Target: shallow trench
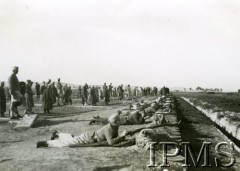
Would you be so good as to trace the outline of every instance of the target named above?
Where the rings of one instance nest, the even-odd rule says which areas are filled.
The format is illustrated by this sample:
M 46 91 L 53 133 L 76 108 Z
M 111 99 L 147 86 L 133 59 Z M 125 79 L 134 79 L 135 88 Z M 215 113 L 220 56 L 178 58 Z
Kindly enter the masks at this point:
M 183 142 L 190 142 L 193 148 L 195 154 L 196 154 L 197 157 L 199 153 L 203 142 L 212 142 L 212 145 L 210 147 L 210 162 L 212 166 L 213 167 L 206 167 L 204 168 L 200 166 L 204 163 L 203 162 L 203 157 L 201 160 L 200 165 L 199 167 L 194 167 L 192 162 L 189 156 L 189 162 L 192 167 L 189 167 L 188 170 L 239 170 L 240 166 L 239 161 L 240 157 L 239 153 L 235 150 L 234 152 L 234 156 L 236 159 L 236 163 L 231 167 L 223 168 L 225 167 L 216 167 L 215 163 L 214 158 L 217 157 L 223 162 L 225 163 L 229 163 L 229 158 L 225 157 L 222 157 L 217 154 L 216 155 L 215 148 L 216 144 L 220 142 L 228 142 L 232 141 L 220 130 L 219 130 L 213 122 L 202 113 L 194 107 L 182 99 L 181 98 L 177 98 L 177 105 L 178 119 L 182 121 L 180 125 L 180 131 L 182 138 Z M 226 151 L 230 151 L 226 149 Z

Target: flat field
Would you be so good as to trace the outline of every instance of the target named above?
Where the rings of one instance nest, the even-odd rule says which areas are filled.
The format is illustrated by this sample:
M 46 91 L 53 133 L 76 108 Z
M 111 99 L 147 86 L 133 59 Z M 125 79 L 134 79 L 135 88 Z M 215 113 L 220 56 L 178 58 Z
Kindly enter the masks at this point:
M 107 117 L 119 110 L 128 108 L 130 103 L 136 102 L 133 100 L 127 100 L 123 101 L 115 100 L 111 101 L 107 107 L 102 100 L 97 106 L 82 106 L 80 99 L 74 99 L 73 105 L 67 105 L 59 107 L 54 107 L 52 112 L 44 115 L 39 100 L 35 99 L 35 103 L 34 112 L 39 114 L 37 121 L 32 128 L 15 130 L 12 128 L 15 126 L 8 123 L 0 123 L 0 171 L 27 171 L 31 171 L 40 170 L 38 171 L 50 170 L 54 171 L 59 170 L 63 171 L 74 170 L 72 171 L 83 170 L 89 171 L 92 170 L 111 170 L 125 168 L 129 168 L 135 170 L 146 170 L 149 163 L 149 151 L 137 148 L 136 146 L 118 148 L 110 147 L 100 147 L 62 148 L 36 148 L 37 141 L 46 140 L 50 140 L 51 132 L 55 130 L 66 133 L 70 133 L 74 135 L 79 135 L 85 131 L 96 130 L 102 127 L 102 125 L 89 125 L 89 121 L 96 115 L 103 117 Z M 120 134 L 124 129 L 128 130 L 143 127 L 143 125 L 128 125 L 126 126 L 120 126 Z M 25 108 L 21 107 L 19 108 L 21 115 Z M 154 97 L 142 98 L 145 99 L 154 99 Z
M 205 102 L 207 102 L 218 107 L 223 109 L 223 110 L 235 112 L 240 113 L 240 93 L 217 93 L 213 94 L 201 93 L 174 93 L 175 96 L 179 97 L 183 96 L 184 97 L 189 97 L 196 98 Z
M 38 120 L 31 129 L 25 129 L 13 130 L 14 125 L 6 123 L 0 123 L 0 171 L 46 171 L 50 170 L 69 171 L 80 171 L 125 170 L 131 171 L 136 170 L 138 171 L 153 170 L 148 168 L 150 152 L 138 147 L 135 145 L 127 147 L 116 148 L 112 147 L 100 147 L 62 148 L 36 148 L 36 141 L 49 140 L 53 130 L 57 130 L 60 132 L 70 133 L 74 135 L 78 135 L 85 131 L 94 130 L 99 129 L 103 125 L 89 125 L 89 121 L 96 115 L 107 117 L 119 110 L 128 108 L 130 103 L 142 100 L 152 100 L 156 97 L 144 97 L 133 100 L 112 100 L 108 106 L 102 101 L 96 106 L 81 106 L 81 99 L 76 99 L 76 92 L 74 92 L 74 98 L 73 105 L 69 105 L 58 107 L 54 107 L 53 111 L 49 114 L 43 114 L 41 103 L 37 98 L 35 102 L 34 112 L 39 114 Z M 214 146 L 220 141 L 228 141 L 229 139 L 215 127 L 211 121 L 193 107 L 181 99 L 177 98 L 181 107 L 178 112 L 178 118 L 182 121 L 179 126 L 182 140 L 186 142 L 191 142 L 198 155 L 203 141 L 212 141 Z M 221 98 L 219 99 L 230 98 L 230 95 L 215 95 L 193 94 L 185 94 L 185 96 L 191 96 L 213 101 L 218 105 L 220 100 L 216 100 L 216 96 Z M 232 168 L 198 168 L 192 167 L 187 170 L 238 170 L 239 166 L 239 154 L 235 154 L 237 162 Z M 120 133 L 125 129 L 129 130 L 145 126 L 145 125 L 132 125 L 120 126 Z M 158 130 L 163 135 L 175 133 L 169 128 L 165 127 Z M 162 152 L 157 152 L 157 160 L 158 164 L 162 164 Z M 214 157 L 217 156 L 212 148 L 210 152 L 212 165 L 214 166 Z M 240 111 L 236 101 L 239 96 L 233 95 L 235 110 Z M 227 100 L 222 102 L 226 107 L 229 102 Z M 183 96 L 183 94 L 174 94 L 178 97 Z M 25 108 L 20 107 L 21 114 Z M 162 169 L 152 169 L 155 170 L 164 170 Z M 162 139 L 163 142 L 168 140 Z

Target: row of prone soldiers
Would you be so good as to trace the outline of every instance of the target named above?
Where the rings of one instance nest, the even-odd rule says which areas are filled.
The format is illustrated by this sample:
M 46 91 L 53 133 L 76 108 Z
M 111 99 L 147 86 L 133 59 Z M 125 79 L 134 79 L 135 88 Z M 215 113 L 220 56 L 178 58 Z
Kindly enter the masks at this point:
M 47 141 L 41 141 L 37 142 L 37 148 L 44 147 L 84 147 L 89 146 L 93 147 L 100 146 L 112 146 L 116 147 L 136 144 L 140 147 L 145 147 L 148 143 L 145 141 L 148 140 L 147 135 L 140 136 L 145 132 L 149 131 L 155 134 L 155 132 L 150 130 L 151 129 L 162 126 L 174 126 L 179 124 L 181 122 L 173 122 L 164 118 L 165 114 L 169 114 L 174 107 L 173 101 L 171 97 L 162 96 L 151 102 L 144 102 L 138 103 L 134 105 L 130 105 L 130 109 L 126 109 L 121 111 L 119 110 L 108 118 L 103 118 L 99 116 L 94 117 L 90 124 L 103 124 L 104 126 L 98 130 L 92 131 L 88 131 L 84 132 L 78 136 L 75 136 L 71 134 L 63 133 L 59 133 L 58 131 L 54 130 L 51 137 L 51 140 Z M 120 134 L 118 133 L 119 125 L 127 125 L 144 124 L 146 119 L 151 118 L 152 122 L 146 126 L 133 130 L 129 131 L 125 130 Z M 136 137 L 125 139 L 126 135 L 132 135 L 139 132 L 141 131 Z M 161 112 L 157 113 L 158 110 L 161 110 Z M 172 135 L 168 135 L 170 139 Z M 162 137 L 154 136 L 156 137 L 160 138 Z

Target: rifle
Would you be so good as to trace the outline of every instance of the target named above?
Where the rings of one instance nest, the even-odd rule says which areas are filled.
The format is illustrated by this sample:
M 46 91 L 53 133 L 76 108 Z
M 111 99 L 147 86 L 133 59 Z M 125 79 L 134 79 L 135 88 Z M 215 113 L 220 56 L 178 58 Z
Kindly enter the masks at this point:
M 107 141 L 104 141 L 95 143 L 81 144 L 77 144 L 69 145 L 70 148 L 79 147 L 111 147 L 108 143 Z
M 156 125 L 145 127 L 138 128 L 127 132 L 127 135 L 132 135 L 138 132 L 139 132 L 144 129 L 152 129 L 160 127 L 169 126 L 174 126 L 179 125 L 180 121 L 179 122 L 171 124 L 167 123 L 169 124 Z
M 120 143 L 112 145 L 109 145 L 107 141 L 104 141 L 95 143 L 83 144 L 79 144 L 69 145 L 70 148 L 81 147 L 121 147 L 129 145 L 134 145 L 135 143 L 135 138 L 131 138 L 133 139 L 130 139 L 126 141 L 124 141 Z M 170 124 L 155 125 L 147 127 L 143 127 L 139 128 L 129 131 L 128 131 L 126 135 L 132 135 L 138 132 L 139 132 L 144 129 L 152 129 L 160 127 L 169 126 L 175 126 L 179 124 L 181 122 L 179 121 L 178 123 Z

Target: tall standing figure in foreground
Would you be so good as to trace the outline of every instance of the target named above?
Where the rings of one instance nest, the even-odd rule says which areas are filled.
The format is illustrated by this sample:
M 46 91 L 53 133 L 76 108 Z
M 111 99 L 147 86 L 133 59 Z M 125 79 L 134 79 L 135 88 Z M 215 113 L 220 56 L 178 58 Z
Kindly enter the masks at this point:
M 17 119 L 22 117 L 19 114 L 17 107 L 22 104 L 23 95 L 21 94 L 20 89 L 20 85 L 17 76 L 19 70 L 17 66 L 16 66 L 14 67 L 13 68 L 13 72 L 9 78 L 9 91 L 11 95 L 10 112 L 10 119 Z

